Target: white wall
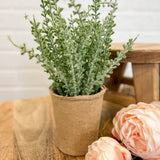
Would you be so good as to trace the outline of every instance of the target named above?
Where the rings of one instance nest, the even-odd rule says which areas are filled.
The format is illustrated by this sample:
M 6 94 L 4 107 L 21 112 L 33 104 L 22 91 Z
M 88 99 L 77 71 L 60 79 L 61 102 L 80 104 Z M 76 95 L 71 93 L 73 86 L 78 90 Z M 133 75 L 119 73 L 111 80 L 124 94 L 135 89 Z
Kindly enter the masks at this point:
M 27 56 L 20 56 L 19 52 L 16 48 L 11 45 L 7 38 L 7 35 L 10 35 L 15 42 L 21 44 L 19 43 L 26 42 L 30 46 L 36 45 L 35 44 L 32 39 L 30 32 L 30 27 L 28 22 L 24 18 L 24 14 L 26 13 L 30 15 L 35 14 L 40 20 L 40 10 L 39 6 L 40 0 L 0 0 L 0 102 L 2 102 L 17 99 L 46 95 L 48 94 L 48 86 L 52 83 L 47 78 L 47 74 L 43 72 L 43 69 L 39 66 L 41 65 L 35 64 L 35 60 L 29 61 Z M 136 42 L 160 43 L 160 0 L 118 0 L 119 4 L 119 9 L 117 13 L 117 26 L 115 30 L 116 32 L 113 38 L 114 42 L 126 42 L 130 38 L 140 34 L 140 36 Z M 92 0 L 78 0 L 84 4 Z M 61 4 L 66 4 L 68 0 L 61 0 Z M 130 74 L 130 67 L 126 73 Z M 70 12 L 66 9 L 66 15 Z

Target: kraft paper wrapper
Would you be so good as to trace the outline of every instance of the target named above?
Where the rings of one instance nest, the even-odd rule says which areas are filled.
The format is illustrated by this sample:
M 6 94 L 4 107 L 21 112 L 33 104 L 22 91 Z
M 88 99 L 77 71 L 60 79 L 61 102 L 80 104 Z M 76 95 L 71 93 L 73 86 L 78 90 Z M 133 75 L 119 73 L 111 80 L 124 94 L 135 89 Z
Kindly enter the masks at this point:
M 54 115 L 56 128 L 55 129 L 55 142 L 57 147 L 64 153 L 75 156 L 78 156 L 86 154 L 88 150 L 88 146 L 94 141 L 98 138 L 99 127 L 101 115 L 103 99 L 103 96 L 105 92 L 106 88 L 103 86 L 100 92 L 94 95 L 79 96 L 73 97 L 68 97 L 60 96 L 52 92 L 53 87 L 50 87 L 50 92 L 52 100 Z

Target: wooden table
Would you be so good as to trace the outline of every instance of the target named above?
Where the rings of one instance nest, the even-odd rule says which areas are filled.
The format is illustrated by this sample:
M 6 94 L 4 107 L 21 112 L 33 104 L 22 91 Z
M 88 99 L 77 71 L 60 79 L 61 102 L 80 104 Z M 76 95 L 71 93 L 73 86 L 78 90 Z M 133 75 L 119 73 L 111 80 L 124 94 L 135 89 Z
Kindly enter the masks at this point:
M 0 103 L 0 160 L 84 160 L 84 157 L 72 157 L 64 154 L 58 150 L 54 144 L 54 125 L 50 96 L 46 96 L 44 97 L 27 99 L 25 100 L 18 100 L 4 103 Z M 107 135 L 111 135 L 111 131 L 112 125 L 111 120 L 115 114 L 122 106 L 111 103 L 104 101 L 100 128 L 102 128 L 107 120 L 110 119 L 105 130 L 101 130 L 100 134 Z

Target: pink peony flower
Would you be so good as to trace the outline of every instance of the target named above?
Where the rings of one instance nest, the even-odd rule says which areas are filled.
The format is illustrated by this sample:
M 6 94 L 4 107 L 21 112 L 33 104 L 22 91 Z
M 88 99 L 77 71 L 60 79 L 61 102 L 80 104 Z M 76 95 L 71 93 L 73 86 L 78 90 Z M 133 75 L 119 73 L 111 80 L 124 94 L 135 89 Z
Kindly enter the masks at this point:
M 85 160 L 131 160 L 131 153 L 125 148 L 118 143 L 115 139 L 108 137 L 102 137 L 97 141 L 93 142 L 88 148 L 88 152 L 85 157 Z
M 153 101 L 151 104 L 158 108 L 160 108 L 160 101 Z
M 122 142 L 133 154 L 142 158 L 145 160 L 160 160 L 160 109 L 159 109 L 154 106 L 150 104 L 140 103 L 136 104 L 129 105 L 127 108 L 124 108 L 117 113 L 113 120 L 113 123 L 114 127 L 112 131 L 113 134 L 117 139 L 122 141 Z

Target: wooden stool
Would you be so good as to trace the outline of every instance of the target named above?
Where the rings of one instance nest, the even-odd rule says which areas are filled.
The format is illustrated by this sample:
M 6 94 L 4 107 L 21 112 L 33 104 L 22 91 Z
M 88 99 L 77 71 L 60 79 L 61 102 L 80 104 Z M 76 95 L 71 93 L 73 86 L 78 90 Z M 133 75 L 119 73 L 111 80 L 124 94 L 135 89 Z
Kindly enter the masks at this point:
M 120 104 L 126 106 L 132 103 L 143 102 L 149 103 L 155 100 L 159 100 L 159 74 L 160 52 L 160 44 L 135 44 L 133 47 L 133 51 L 129 51 L 126 55 L 126 59 L 121 60 L 121 65 L 117 68 L 115 69 L 113 73 L 109 79 L 105 79 L 105 84 L 109 90 L 105 93 L 104 99 L 112 102 Z M 132 85 L 134 85 L 135 95 L 136 96 L 124 95 L 117 92 L 121 83 Z M 127 78 L 123 77 L 124 72 L 126 67 L 126 64 L 131 61 L 132 65 L 133 75 L 133 79 L 131 78 Z M 116 52 L 122 49 L 122 44 L 118 43 L 119 44 L 112 44 L 111 50 L 114 58 L 116 56 Z

